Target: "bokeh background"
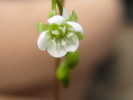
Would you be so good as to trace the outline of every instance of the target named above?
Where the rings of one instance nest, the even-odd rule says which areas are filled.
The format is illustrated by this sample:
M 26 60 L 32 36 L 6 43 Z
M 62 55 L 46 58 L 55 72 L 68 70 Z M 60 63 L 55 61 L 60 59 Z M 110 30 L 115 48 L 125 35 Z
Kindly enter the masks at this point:
M 70 12 L 74 9 L 77 13 L 79 18 L 78 22 L 83 26 L 84 30 L 84 40 L 81 41 L 79 49 L 80 55 L 80 61 L 78 66 L 72 72 L 72 80 L 69 88 L 65 89 L 60 86 L 60 100 L 133 100 L 133 59 L 133 1 L 131 0 L 65 0 L 65 7 Z M 40 51 L 37 46 L 36 42 L 40 33 L 38 33 L 35 27 L 36 26 L 36 22 L 40 21 L 47 24 L 47 12 L 51 10 L 51 0 L 0 0 L 0 100 L 53 100 L 54 80 L 54 70 L 55 58 L 51 57 L 46 51 Z

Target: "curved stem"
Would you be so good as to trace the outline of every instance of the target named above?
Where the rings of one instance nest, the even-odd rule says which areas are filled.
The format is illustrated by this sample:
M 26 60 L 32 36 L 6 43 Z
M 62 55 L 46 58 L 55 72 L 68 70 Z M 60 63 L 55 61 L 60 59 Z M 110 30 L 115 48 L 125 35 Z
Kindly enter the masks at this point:
M 56 15 L 57 14 L 56 9 L 56 0 L 52 0 L 52 11 L 53 15 Z
M 61 14 L 62 16 L 63 8 L 61 0 L 56 0 L 56 2 L 58 6 L 60 12 L 60 16 Z

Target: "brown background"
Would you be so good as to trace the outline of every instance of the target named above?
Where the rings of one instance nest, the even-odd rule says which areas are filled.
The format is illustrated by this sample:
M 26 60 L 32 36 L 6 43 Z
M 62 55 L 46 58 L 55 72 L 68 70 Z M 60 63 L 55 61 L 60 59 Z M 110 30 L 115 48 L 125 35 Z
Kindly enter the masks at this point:
M 8 1 L 0 1 L 0 93 L 6 95 L 20 95 L 26 97 L 28 96 L 39 99 L 44 98 L 50 100 L 52 100 L 53 94 L 53 89 L 54 63 L 55 59 L 48 54 L 47 51 L 40 51 L 37 46 L 36 42 L 40 33 L 35 30 L 36 22 L 40 21 L 46 24 L 47 16 L 46 18 L 47 12 L 51 10 L 50 7 L 51 4 L 49 0 L 29 0 L 25 1 L 17 0 L 12 0 Z M 73 79 L 69 88 L 64 90 L 63 88 L 61 91 L 61 96 L 62 100 L 80 100 L 86 87 L 86 80 L 91 80 L 91 75 L 96 64 L 104 58 L 111 50 L 114 37 L 115 39 L 116 30 L 120 24 L 121 18 L 121 2 L 118 0 L 99 0 L 101 1 L 93 0 L 67 0 L 65 5 L 69 12 L 74 9 L 77 13 L 79 17 L 79 23 L 83 26 L 84 30 L 84 34 L 85 40 L 81 41 L 79 49 L 80 53 L 80 62 L 77 68 L 72 71 L 72 75 Z M 90 77 L 86 76 L 89 75 Z

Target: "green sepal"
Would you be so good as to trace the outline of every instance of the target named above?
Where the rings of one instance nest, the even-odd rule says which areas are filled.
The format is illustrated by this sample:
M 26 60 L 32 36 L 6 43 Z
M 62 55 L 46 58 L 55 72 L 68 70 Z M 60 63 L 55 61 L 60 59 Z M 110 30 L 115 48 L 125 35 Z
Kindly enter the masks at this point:
M 50 24 L 50 29 L 53 30 L 58 30 L 59 25 L 55 23 L 54 22 L 51 26 Z
M 78 18 L 76 12 L 73 10 L 70 16 L 67 21 L 70 21 L 77 22 Z
M 71 32 L 75 34 L 78 38 L 79 40 L 83 40 L 84 38 L 83 34 L 82 33 L 70 30 L 67 31 L 70 33 L 71 33 Z M 72 27 L 71 25 L 70 29 Z
M 49 30 L 49 25 L 44 24 L 40 22 L 37 22 L 36 27 L 36 28 L 39 32 L 43 32 L 44 31 Z
M 69 68 L 65 62 L 64 62 L 60 64 L 56 72 L 56 76 L 57 78 L 61 83 L 64 87 L 68 87 L 70 82 L 70 72 Z
M 73 27 L 72 26 L 66 23 L 63 23 L 64 26 L 65 24 L 66 29 Z
M 83 40 L 84 38 L 83 34 L 82 34 L 79 32 L 74 32 L 76 36 L 77 36 L 79 40 Z
M 74 69 L 77 64 L 78 64 L 79 60 L 79 55 L 78 51 L 74 51 L 76 52 L 68 52 L 66 55 L 65 63 L 69 66 L 69 68 L 73 69 L 73 67 Z

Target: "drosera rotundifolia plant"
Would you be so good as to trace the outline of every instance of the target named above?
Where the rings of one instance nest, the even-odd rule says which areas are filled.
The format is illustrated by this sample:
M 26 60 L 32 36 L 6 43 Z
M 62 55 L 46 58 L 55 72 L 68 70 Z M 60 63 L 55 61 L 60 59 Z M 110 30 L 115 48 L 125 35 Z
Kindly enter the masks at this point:
M 37 41 L 37 44 L 40 50 L 47 50 L 50 55 L 56 58 L 58 62 L 61 57 L 65 56 L 65 60 L 61 63 L 56 64 L 57 68 L 56 69 L 56 77 L 58 80 L 62 85 L 62 86 L 67 87 L 69 86 L 71 76 L 70 75 L 70 70 L 72 69 L 78 64 L 79 60 L 79 54 L 77 48 L 78 50 L 79 45 L 79 41 L 83 39 L 83 30 L 82 26 L 78 23 L 77 24 L 78 18 L 76 13 L 74 10 L 70 13 L 68 13 L 67 9 L 63 7 L 63 5 L 62 1 L 58 0 L 52 0 L 52 11 L 48 13 L 48 21 L 47 19 L 48 24 L 45 24 L 41 22 L 37 22 L 36 27 L 37 29 L 40 33 L 40 35 Z M 57 14 L 57 11 L 56 6 L 58 7 L 59 11 L 60 14 Z

